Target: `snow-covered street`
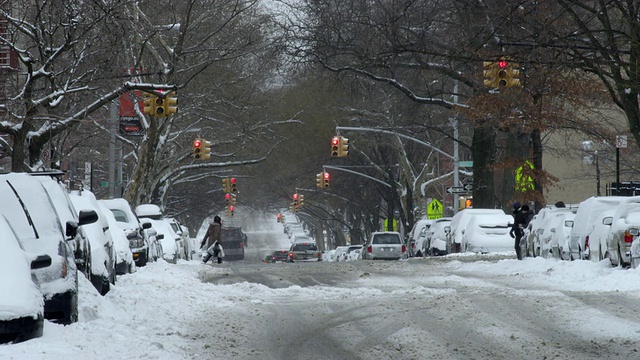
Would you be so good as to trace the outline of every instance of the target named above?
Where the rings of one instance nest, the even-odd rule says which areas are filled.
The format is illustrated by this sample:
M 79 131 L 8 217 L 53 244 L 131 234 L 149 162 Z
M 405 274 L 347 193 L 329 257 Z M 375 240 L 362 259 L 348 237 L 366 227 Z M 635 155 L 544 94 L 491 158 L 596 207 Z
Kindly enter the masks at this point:
M 7 359 L 309 359 L 490 359 L 506 358 L 539 359 L 558 357 L 568 359 L 638 359 L 637 344 L 640 339 L 640 271 L 607 267 L 606 262 L 594 263 L 583 261 L 567 262 L 538 258 L 521 261 L 496 257 L 460 255 L 443 258 L 412 258 L 407 261 L 371 262 L 265 264 L 258 261 L 269 251 L 286 246 L 288 240 L 279 224 L 265 222 L 247 233 L 249 240 L 246 261 L 203 266 L 199 261 L 181 261 L 175 265 L 164 262 L 150 263 L 133 274 L 122 276 L 109 294 L 102 298 L 85 278 L 81 279 L 80 322 L 66 327 L 45 322 L 44 337 L 17 344 L 0 346 L 0 358 Z

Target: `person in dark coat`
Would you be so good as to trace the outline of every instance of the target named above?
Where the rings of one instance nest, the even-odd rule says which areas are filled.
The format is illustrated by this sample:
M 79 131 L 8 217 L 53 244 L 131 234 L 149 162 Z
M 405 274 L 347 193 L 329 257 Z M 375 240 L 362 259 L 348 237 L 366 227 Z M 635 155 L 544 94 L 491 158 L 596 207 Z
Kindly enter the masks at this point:
M 513 204 L 514 212 L 513 210 L 514 223 L 509 233 L 511 237 L 515 239 L 514 246 L 518 260 L 522 260 L 522 251 L 520 246 L 520 242 L 524 234 L 524 230 L 527 226 L 531 218 L 528 205 L 523 205 L 522 207 L 517 202 Z
M 221 219 L 219 216 L 215 216 L 213 222 L 209 226 L 201 243 L 201 249 L 204 248 L 208 250 L 203 258 L 203 263 L 206 264 L 209 259 L 213 256 L 217 258 L 218 265 L 222 262 L 221 249 L 222 248 L 221 241 Z

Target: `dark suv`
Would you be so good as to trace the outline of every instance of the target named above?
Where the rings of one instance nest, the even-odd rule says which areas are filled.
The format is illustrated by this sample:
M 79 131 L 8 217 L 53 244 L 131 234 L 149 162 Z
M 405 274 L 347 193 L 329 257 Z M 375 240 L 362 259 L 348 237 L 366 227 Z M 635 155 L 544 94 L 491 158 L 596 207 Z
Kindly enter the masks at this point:
M 301 242 L 297 243 L 293 243 L 289 251 L 289 262 L 304 261 L 322 261 L 322 253 L 318 249 L 316 243 L 312 242 Z

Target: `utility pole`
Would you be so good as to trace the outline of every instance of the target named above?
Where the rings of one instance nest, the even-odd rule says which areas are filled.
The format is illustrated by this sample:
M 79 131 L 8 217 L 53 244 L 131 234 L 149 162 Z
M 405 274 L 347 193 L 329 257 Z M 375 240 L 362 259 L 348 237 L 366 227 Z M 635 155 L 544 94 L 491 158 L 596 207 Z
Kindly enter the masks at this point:
M 453 128 L 454 141 L 453 148 L 454 177 L 453 182 L 453 187 L 459 187 L 460 183 L 459 178 L 459 127 L 457 115 L 454 114 L 451 119 L 451 124 Z M 455 80 L 454 85 L 453 100 L 454 104 L 458 105 L 458 80 Z M 457 194 L 452 194 L 453 198 L 452 206 L 454 215 L 458 212 L 458 207 L 456 203 Z
M 115 154 L 116 150 L 115 147 L 117 126 L 118 124 L 118 117 L 119 113 L 118 104 L 116 101 L 112 101 L 110 105 L 109 128 L 110 135 L 109 144 L 108 160 L 109 162 L 108 167 L 109 171 L 108 176 L 108 195 L 110 199 L 113 199 L 115 194 Z

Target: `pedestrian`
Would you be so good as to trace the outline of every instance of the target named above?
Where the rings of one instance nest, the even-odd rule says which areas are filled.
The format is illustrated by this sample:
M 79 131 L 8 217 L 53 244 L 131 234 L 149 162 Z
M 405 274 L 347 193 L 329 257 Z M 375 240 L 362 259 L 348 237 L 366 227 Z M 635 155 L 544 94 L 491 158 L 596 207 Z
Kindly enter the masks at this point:
M 206 232 L 204 237 L 201 242 L 201 249 L 204 248 L 207 250 L 203 258 L 203 263 L 207 263 L 208 260 L 212 257 L 216 257 L 218 264 L 222 263 L 223 251 L 221 243 L 221 219 L 219 216 L 215 216 L 213 222 L 209 226 Z
M 514 223 L 511 228 L 510 232 L 510 236 L 515 239 L 514 246 L 518 260 L 522 260 L 522 250 L 520 246 L 520 243 L 524 235 L 524 230 L 528 224 L 529 219 L 530 220 L 531 216 L 528 205 L 523 205 L 522 208 L 517 201 L 513 206 L 514 212 L 513 210 Z

